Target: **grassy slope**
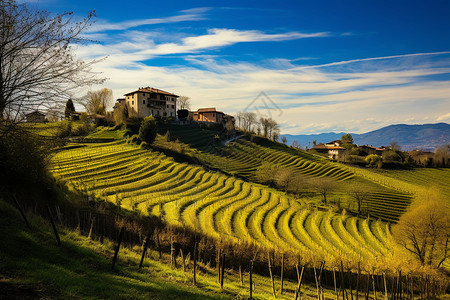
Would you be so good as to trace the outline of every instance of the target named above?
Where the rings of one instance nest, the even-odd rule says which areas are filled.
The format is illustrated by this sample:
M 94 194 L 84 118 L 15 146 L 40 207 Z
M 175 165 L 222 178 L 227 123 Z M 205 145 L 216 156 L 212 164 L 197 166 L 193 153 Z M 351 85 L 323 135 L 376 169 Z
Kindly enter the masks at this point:
M 198 275 L 198 287 L 191 285 L 192 280 L 191 269 L 185 274 L 180 270 L 169 268 L 169 258 L 164 255 L 161 261 L 156 259 L 156 253 L 151 252 L 142 269 L 137 270 L 140 257 L 138 253 L 126 248 L 121 249 L 115 271 L 111 271 L 111 261 L 114 245 L 107 241 L 101 244 L 73 232 L 60 231 L 62 246 L 58 247 L 48 223 L 40 218 L 28 216 L 33 229 L 29 231 L 18 211 L 0 198 L 0 232 L 3 241 L 0 245 L 0 297 L 25 299 L 50 298 L 143 299 L 223 299 L 248 297 L 247 285 L 241 287 L 238 274 L 228 270 L 225 275 L 225 283 L 222 292 L 218 287 L 215 271 L 203 266 Z M 254 295 L 256 299 L 272 299 L 270 279 L 254 274 L 256 289 Z M 278 295 L 278 299 L 292 299 L 295 286 L 295 282 L 285 281 L 285 296 Z M 315 287 L 303 285 L 302 290 L 303 298 L 315 298 Z M 248 284 L 248 274 L 245 274 L 244 283 Z M 329 296 L 331 291 L 325 291 Z

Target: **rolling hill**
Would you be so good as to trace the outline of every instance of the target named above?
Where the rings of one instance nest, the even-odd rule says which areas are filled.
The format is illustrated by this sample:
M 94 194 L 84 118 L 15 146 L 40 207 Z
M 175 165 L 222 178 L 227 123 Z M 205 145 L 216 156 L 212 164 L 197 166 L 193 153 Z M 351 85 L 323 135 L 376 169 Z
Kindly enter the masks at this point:
M 402 150 L 408 150 L 420 149 L 432 151 L 439 147 L 450 143 L 450 125 L 446 123 L 438 123 L 436 124 L 410 125 L 402 124 L 392 125 L 362 134 L 351 133 L 355 143 L 359 145 L 385 146 L 390 144 L 393 140 L 402 147 Z M 319 143 L 323 142 L 327 142 L 341 138 L 344 133 L 332 133 L 327 133 L 308 135 L 284 135 L 287 139 L 289 145 L 295 140 L 303 147 L 312 145 L 313 139 Z

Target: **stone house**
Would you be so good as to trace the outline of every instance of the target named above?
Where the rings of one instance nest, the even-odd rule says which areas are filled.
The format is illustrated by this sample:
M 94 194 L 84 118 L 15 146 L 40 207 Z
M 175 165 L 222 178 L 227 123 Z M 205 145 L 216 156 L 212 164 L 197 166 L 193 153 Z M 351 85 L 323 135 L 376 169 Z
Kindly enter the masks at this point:
M 135 116 L 141 118 L 152 115 L 155 116 L 176 117 L 178 95 L 158 89 L 150 87 L 145 87 L 129 93 L 125 94 L 125 98 L 118 99 L 118 103 L 124 102 L 127 107 L 129 116 Z

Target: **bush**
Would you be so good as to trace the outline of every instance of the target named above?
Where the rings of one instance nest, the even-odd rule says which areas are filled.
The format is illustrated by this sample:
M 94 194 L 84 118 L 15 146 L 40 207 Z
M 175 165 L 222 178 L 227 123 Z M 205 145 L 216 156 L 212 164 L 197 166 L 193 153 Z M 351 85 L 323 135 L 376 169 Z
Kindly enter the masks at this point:
M 378 166 L 378 165 L 381 161 L 381 157 L 375 154 L 370 154 L 372 155 L 368 155 L 365 159 L 365 161 L 369 166 L 373 167 Z
M 133 134 L 138 134 L 139 130 L 141 126 L 142 120 L 139 118 L 135 117 L 131 117 L 126 120 L 126 127 L 127 131 L 129 131 Z
M 157 127 L 155 118 L 152 116 L 147 116 L 149 117 L 145 117 L 139 129 L 139 138 L 143 141 L 147 142 L 148 144 L 152 144 L 156 137 L 157 133 Z
M 67 137 L 71 135 L 72 133 L 72 121 L 68 120 L 70 121 L 63 121 L 58 124 L 58 127 L 56 131 L 56 136 L 59 137 Z

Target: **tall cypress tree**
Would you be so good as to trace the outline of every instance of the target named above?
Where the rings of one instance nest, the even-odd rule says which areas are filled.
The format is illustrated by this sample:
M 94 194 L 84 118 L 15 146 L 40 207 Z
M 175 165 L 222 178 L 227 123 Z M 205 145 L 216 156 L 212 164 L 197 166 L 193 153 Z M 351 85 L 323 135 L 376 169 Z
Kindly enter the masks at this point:
M 70 120 L 71 114 L 75 112 L 75 108 L 72 99 L 69 98 L 66 103 L 65 112 L 65 118 Z

